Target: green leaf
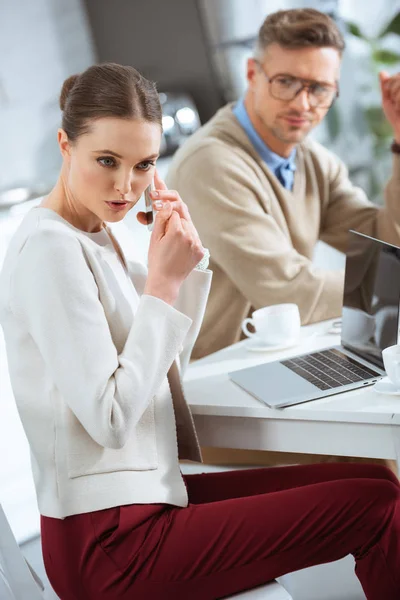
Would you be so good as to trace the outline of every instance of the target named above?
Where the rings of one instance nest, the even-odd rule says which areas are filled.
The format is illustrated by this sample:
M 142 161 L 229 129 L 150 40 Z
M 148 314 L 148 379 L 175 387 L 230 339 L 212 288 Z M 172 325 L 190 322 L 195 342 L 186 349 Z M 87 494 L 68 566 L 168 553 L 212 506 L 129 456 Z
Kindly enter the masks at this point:
M 348 29 L 349 33 L 350 33 L 354 36 L 362 39 L 366 39 L 364 35 L 362 33 L 359 27 L 359 26 L 354 23 L 350 22 L 346 22 L 346 25 Z
M 378 49 L 373 52 L 373 60 L 382 64 L 389 65 L 393 65 L 400 62 L 400 54 L 394 52 L 389 50 L 382 49 Z
M 400 12 L 398 12 L 388 24 L 385 28 L 378 36 L 378 38 L 381 38 L 390 33 L 396 34 L 400 36 Z
M 392 135 L 392 131 L 391 127 L 386 118 L 381 107 L 379 106 L 372 106 L 365 109 L 365 117 L 369 128 L 371 132 L 377 139 L 376 141 L 386 139 L 390 139 Z

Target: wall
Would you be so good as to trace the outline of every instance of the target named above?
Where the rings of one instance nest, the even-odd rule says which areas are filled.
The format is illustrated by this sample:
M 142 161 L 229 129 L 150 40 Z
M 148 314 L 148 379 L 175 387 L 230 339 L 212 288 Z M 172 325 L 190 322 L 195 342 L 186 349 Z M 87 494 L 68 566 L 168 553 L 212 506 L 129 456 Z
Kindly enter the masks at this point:
M 217 86 L 208 56 L 195 0 L 147 0 L 140 2 L 133 2 L 126 0 L 85 0 L 87 11 L 100 61 L 111 61 L 132 65 L 149 78 L 156 81 L 160 91 L 186 91 L 192 95 L 198 108 L 202 122 L 209 119 L 223 103 L 218 91 Z
M 0 161 L 0 190 L 22 185 L 47 187 L 54 182 L 60 162 L 56 138 L 56 133 L 60 120 L 58 97 L 63 80 L 72 73 L 78 72 L 93 63 L 95 59 L 85 12 L 82 8 L 80 0 L 36 0 L 32 3 L 27 0 L 0 0 Z

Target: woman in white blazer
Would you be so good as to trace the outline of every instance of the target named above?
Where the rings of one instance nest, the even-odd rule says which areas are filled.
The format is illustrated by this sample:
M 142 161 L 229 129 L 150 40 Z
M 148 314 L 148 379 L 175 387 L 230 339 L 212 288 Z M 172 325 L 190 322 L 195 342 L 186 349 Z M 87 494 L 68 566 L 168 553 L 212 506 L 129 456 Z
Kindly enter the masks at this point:
M 63 118 L 57 137 L 63 161 L 59 179 L 50 194 L 26 216 L 10 243 L 0 279 L 0 318 L 4 330 L 14 394 L 30 446 L 41 521 L 43 553 L 49 579 L 62 600 L 174 599 L 209 600 L 247 589 L 294 570 L 354 553 L 357 564 L 356 571 L 369 600 L 393 600 L 400 598 L 399 485 L 392 472 L 375 465 L 317 465 L 208 474 L 182 477 L 178 459 L 201 460 L 194 424 L 182 391 L 180 371 L 185 367 L 200 326 L 212 275 L 204 266 L 204 251 L 188 211 L 177 192 L 168 190 L 155 172 L 161 137 L 161 109 L 155 86 L 132 68 L 109 63 L 94 66 L 64 82 L 60 102 Z M 136 258 L 116 227 L 154 178 L 153 206 L 157 212 L 146 267 Z M 138 220 L 145 225 L 147 217 L 139 212 Z

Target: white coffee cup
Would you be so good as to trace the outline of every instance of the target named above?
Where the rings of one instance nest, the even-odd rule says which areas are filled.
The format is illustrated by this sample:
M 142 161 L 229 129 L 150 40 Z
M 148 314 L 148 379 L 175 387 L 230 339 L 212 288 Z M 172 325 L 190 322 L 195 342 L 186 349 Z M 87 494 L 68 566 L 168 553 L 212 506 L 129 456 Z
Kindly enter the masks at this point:
M 252 337 L 264 345 L 280 345 L 297 341 L 300 334 L 301 322 L 298 306 L 295 304 L 279 304 L 262 308 L 254 311 L 251 318 L 246 318 L 242 323 L 242 329 L 246 336 Z M 255 333 L 248 330 L 249 323 L 254 327 Z
M 400 345 L 398 344 L 385 348 L 382 352 L 382 356 L 386 373 L 390 380 L 396 388 L 400 390 Z

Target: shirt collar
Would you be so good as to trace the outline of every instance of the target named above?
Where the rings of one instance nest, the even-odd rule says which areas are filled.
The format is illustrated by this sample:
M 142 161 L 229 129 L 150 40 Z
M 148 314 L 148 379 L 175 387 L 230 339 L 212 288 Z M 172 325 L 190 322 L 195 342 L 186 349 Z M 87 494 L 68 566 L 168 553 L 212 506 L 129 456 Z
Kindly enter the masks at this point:
M 289 157 L 285 158 L 273 152 L 264 142 L 255 129 L 251 121 L 245 106 L 243 98 L 240 98 L 233 109 L 233 113 L 246 133 L 249 139 L 260 156 L 261 158 L 273 172 L 284 166 L 294 172 L 296 169 L 295 161 L 296 153 L 296 148 L 294 148 Z

